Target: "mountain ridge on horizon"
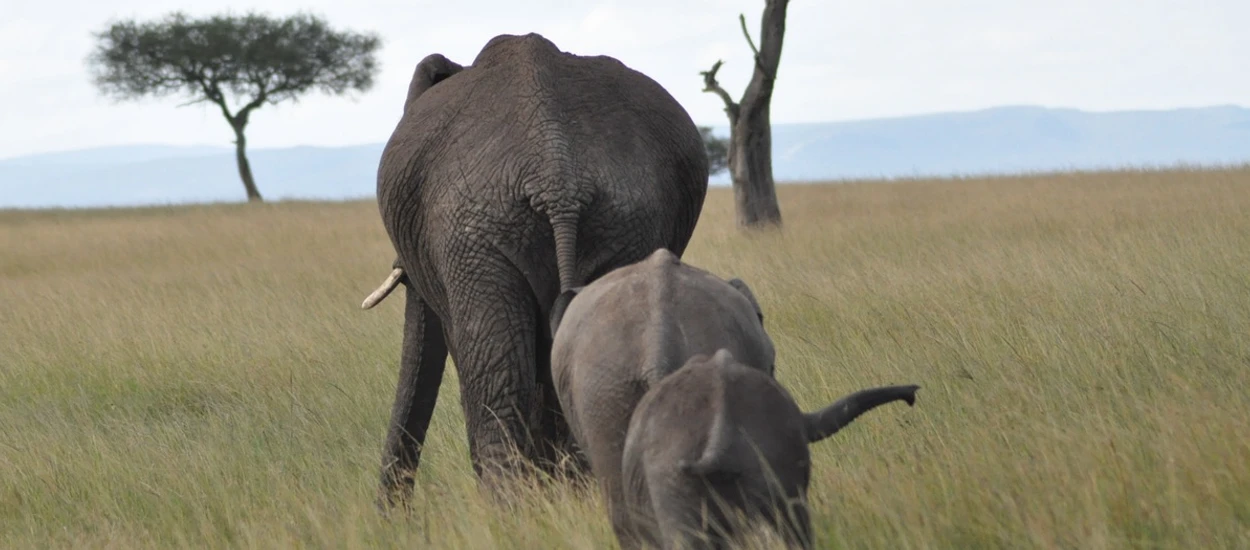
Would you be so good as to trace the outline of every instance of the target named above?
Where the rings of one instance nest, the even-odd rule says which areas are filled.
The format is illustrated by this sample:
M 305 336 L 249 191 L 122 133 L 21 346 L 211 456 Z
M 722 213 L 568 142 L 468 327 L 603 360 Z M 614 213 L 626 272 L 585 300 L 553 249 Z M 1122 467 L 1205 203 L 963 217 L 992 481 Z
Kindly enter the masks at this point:
M 1136 109 L 1097 110 L 1068 107 L 1051 107 L 1028 104 L 1005 104 L 982 108 L 942 111 L 823 121 L 785 122 L 774 122 L 773 126 L 807 127 L 894 121 L 904 119 L 920 119 L 953 115 L 966 115 L 982 113 L 1017 111 L 1040 111 L 1077 113 L 1090 115 L 1174 113 L 1197 111 L 1241 111 L 1250 110 L 1250 106 L 1242 106 L 1234 104 L 1218 104 L 1206 106 L 1190 106 L 1161 109 L 1140 108 Z M 24 163 L 30 160 L 49 158 L 54 156 L 142 148 L 183 150 L 194 153 L 214 153 L 233 152 L 233 148 L 226 145 L 215 145 L 205 142 L 190 144 L 173 144 L 154 142 L 136 142 L 131 143 L 51 150 L 0 158 L 0 164 L 11 163 Z M 248 151 L 266 151 L 302 148 L 334 149 L 376 145 L 383 141 L 339 145 L 324 145 L 308 144 L 252 148 Z M 700 126 L 710 126 L 718 136 L 728 137 L 728 125 L 719 122 L 715 124 L 696 124 Z
M 773 123 L 774 178 L 779 182 L 987 175 L 1070 170 L 1250 163 L 1250 108 L 1227 104 L 1202 107 L 1100 111 L 1030 105 L 1005 105 L 979 109 L 829 122 Z M 244 201 L 231 147 L 227 145 L 173 145 L 150 142 L 45 152 L 0 159 L 0 208 L 82 207 Z M 382 142 L 336 146 L 303 145 L 249 149 L 249 157 L 261 193 L 267 199 L 346 199 L 373 196 Z M 711 178 L 713 185 L 726 185 L 729 176 L 723 172 Z M 727 136 L 728 126 L 713 124 L 714 135 Z

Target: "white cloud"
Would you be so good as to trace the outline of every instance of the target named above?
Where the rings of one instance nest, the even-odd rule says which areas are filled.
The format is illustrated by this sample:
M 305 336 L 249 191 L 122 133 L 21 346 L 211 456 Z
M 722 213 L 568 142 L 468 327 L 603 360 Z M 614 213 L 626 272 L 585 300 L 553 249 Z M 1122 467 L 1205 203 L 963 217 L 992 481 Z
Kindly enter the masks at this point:
M 377 86 L 358 100 L 310 95 L 298 103 L 264 108 L 255 114 L 248 138 L 253 147 L 383 142 L 395 124 L 415 62 L 436 51 L 467 65 L 486 41 L 498 34 L 540 32 L 568 52 L 611 55 L 662 83 L 702 124 L 724 124 L 720 98 L 704 93 L 698 73 L 723 58 L 720 82 L 737 96 L 750 78 L 751 61 L 736 18 L 741 11 L 757 40 L 763 0 L 655 0 L 584 2 L 361 0 L 351 3 L 326 0 L 212 0 L 4 1 L 0 29 L 0 152 L 0 158 L 45 150 L 136 142 L 228 144 L 232 136 L 217 112 L 201 106 L 177 108 L 182 99 L 115 104 L 94 92 L 83 61 L 93 45 L 89 34 L 116 17 L 156 17 L 177 8 L 195 14 L 254 9 L 280 14 L 306 9 L 321 14 L 336 26 L 379 32 L 384 40 Z M 1250 73 L 1240 70 L 1250 39 L 1241 27 L 1250 17 L 1250 1 L 1214 0 L 1199 3 L 1177 0 L 1018 0 L 956 0 L 928 3 L 891 0 L 858 3 L 799 0 L 790 3 L 781 71 L 774 98 L 773 121 L 788 122 L 851 119 L 1027 103 L 1095 109 L 1152 108 L 1247 102 L 1250 97 Z

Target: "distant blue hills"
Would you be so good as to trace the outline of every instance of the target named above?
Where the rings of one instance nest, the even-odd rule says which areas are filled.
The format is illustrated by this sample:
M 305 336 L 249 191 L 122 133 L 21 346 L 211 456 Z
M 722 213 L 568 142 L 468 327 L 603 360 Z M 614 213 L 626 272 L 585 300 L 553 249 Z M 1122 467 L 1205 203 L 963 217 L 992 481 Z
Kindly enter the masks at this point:
M 1250 108 L 1227 106 L 1151 111 L 1096 112 L 1026 106 L 1006 106 L 974 111 L 828 123 L 774 124 L 773 131 L 774 176 L 780 182 L 958 176 L 1075 170 L 1250 164 Z M 231 146 L 126 145 L 32 155 L 0 160 L 0 208 L 87 207 L 243 201 L 244 197 Z M 373 197 L 382 142 L 355 146 L 254 149 L 248 152 L 259 189 L 267 200 L 297 199 L 334 200 Z M 727 185 L 729 175 L 722 173 L 712 177 L 713 185 Z M 728 136 L 727 126 L 714 127 L 716 135 Z

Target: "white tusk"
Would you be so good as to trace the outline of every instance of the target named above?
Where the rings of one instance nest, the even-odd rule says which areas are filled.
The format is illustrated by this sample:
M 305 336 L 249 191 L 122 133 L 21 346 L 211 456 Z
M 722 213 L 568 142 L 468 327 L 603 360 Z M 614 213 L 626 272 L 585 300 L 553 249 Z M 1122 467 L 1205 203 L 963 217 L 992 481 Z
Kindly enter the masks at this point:
M 373 307 L 382 300 L 397 287 L 403 272 L 403 268 L 395 267 L 383 283 L 366 298 L 362 304 L 362 309 L 369 309 Z

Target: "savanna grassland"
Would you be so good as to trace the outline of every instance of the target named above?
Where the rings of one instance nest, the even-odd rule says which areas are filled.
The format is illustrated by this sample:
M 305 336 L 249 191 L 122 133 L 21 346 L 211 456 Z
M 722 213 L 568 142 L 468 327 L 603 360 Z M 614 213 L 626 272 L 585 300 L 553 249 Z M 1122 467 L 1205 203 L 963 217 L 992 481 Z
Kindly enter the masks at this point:
M 809 410 L 864 386 L 920 383 L 916 407 L 895 404 L 873 411 L 814 449 L 812 500 L 820 548 L 1250 548 L 1250 169 L 1132 172 L 779 188 L 786 228 L 781 233 L 741 234 L 732 225 L 731 195 L 713 189 L 686 259 L 725 277 L 741 276 L 756 290 L 778 349 L 778 377 Z M 477 492 L 467 456 L 454 372 L 449 368 L 419 475 L 413 515 L 386 522 L 373 509 L 379 455 L 395 384 L 402 322 L 402 290 L 369 312 L 358 305 L 389 271 L 392 256 L 373 202 L 199 206 L 105 211 L 0 213 L 0 547 L 208 547 L 609 548 L 615 543 L 599 497 L 557 487 L 521 491 L 515 508 L 504 509 Z

